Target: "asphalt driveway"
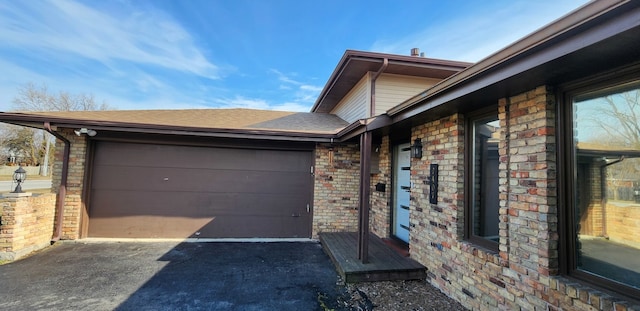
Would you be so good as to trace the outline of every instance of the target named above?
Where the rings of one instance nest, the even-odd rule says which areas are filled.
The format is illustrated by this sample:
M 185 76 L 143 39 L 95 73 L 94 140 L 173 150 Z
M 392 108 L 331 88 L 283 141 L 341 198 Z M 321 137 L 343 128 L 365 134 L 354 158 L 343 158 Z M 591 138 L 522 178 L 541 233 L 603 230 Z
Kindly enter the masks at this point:
M 314 310 L 337 309 L 336 300 L 345 293 L 333 266 L 319 243 L 208 243 L 140 242 L 65 242 L 51 247 L 28 258 L 0 266 L 0 310 Z

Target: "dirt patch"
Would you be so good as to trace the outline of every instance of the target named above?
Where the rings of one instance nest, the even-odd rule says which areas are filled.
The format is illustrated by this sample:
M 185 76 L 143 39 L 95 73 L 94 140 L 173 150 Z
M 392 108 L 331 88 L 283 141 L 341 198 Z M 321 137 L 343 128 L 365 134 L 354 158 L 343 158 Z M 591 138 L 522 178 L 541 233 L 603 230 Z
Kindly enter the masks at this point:
M 384 282 L 371 282 L 350 284 L 346 284 L 346 288 L 348 293 L 346 301 L 342 302 L 346 310 L 360 310 L 365 311 L 374 310 L 378 311 L 391 310 L 399 311 L 408 310 L 414 311 L 421 310 L 466 310 L 462 305 L 447 296 L 431 285 L 424 281 L 386 281 Z

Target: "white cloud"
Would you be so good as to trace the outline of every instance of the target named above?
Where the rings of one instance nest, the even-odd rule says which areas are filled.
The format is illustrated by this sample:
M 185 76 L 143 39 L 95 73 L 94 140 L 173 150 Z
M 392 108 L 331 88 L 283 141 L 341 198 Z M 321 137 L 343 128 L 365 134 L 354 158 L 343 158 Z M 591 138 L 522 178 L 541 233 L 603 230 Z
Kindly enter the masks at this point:
M 306 107 L 307 112 L 318 96 L 323 87 L 304 83 L 292 78 L 298 75 L 294 73 L 287 75 L 276 69 L 271 69 L 270 72 L 277 75 L 279 81 L 284 82 L 279 87 L 279 89 L 284 90 L 291 91 L 294 101 L 288 104 L 283 104 L 283 107 L 296 107 L 296 111 L 300 111 L 301 107 Z
M 306 112 L 310 111 L 310 105 L 301 104 L 296 102 L 271 103 L 264 99 L 254 98 L 248 98 L 240 96 L 238 96 L 231 98 L 222 98 L 210 99 L 208 102 L 219 108 L 244 108 L 248 109 L 271 110 L 283 111 Z
M 125 10 L 118 15 L 110 15 L 76 2 L 61 0 L 62 1 L 12 2 L 11 6 L 7 4 L 0 8 L 0 39 L 7 47 L 19 46 L 31 53 L 35 52 L 54 57 L 69 54 L 100 62 L 110 68 L 114 62 L 125 61 L 143 65 L 147 65 L 194 74 L 211 79 L 219 78 L 219 68 L 210 62 L 191 37 L 179 24 L 165 14 L 153 10 L 129 12 Z
M 476 62 L 492 54 L 545 25 L 587 2 L 586 0 L 575 0 L 571 1 L 536 1 L 514 2 L 497 10 L 488 7 L 482 10 L 465 14 L 460 10 L 460 14 L 450 19 L 445 23 L 435 24 L 400 38 L 382 38 L 373 43 L 371 50 L 375 51 L 407 55 L 412 47 L 418 47 L 429 57 Z
M 273 106 L 273 110 L 283 111 L 302 112 L 309 112 L 311 108 L 311 106 L 293 102 L 289 102 L 280 104 Z

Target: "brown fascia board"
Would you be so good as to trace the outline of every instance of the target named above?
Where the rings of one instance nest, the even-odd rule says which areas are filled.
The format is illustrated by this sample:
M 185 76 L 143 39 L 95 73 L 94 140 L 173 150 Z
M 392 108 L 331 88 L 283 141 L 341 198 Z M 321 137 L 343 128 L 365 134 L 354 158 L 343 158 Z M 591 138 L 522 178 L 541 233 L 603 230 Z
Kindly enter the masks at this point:
M 227 129 L 221 128 L 202 128 L 156 125 L 132 123 L 125 123 L 98 121 L 79 120 L 53 117 L 29 115 L 22 113 L 14 113 L 0 112 L 0 122 L 23 126 L 42 129 L 45 122 L 49 122 L 53 128 L 73 128 L 89 127 L 99 132 L 100 130 L 109 131 L 155 134 L 160 134 L 232 138 L 259 139 L 289 141 L 330 142 L 337 138 L 336 134 L 326 133 L 290 132 L 286 131 L 264 130 Z
M 472 65 L 472 63 L 413 56 L 398 55 L 394 54 L 371 52 L 352 50 L 346 50 L 343 56 L 334 70 L 310 112 L 329 112 L 338 102 L 326 103 L 325 100 L 329 93 L 333 90 L 335 85 L 342 82 L 343 73 L 350 70 L 351 64 L 356 61 L 365 62 L 370 62 L 372 67 L 370 71 L 376 71 L 382 66 L 384 59 L 388 60 L 389 64 L 409 66 L 410 67 L 440 69 L 457 72 Z M 346 81 L 353 87 L 359 80 L 357 81 Z
M 349 125 L 342 130 L 337 134 L 337 140 L 341 142 L 347 141 L 365 132 L 368 132 L 390 126 L 392 122 L 391 118 L 388 115 L 385 114 L 367 119 L 361 119 L 354 122 Z
M 545 45 L 557 38 L 605 14 L 635 0 L 612 0 L 610 1 L 592 1 L 573 11 L 555 21 L 471 66 L 457 73 L 395 107 L 388 110 L 387 114 L 391 116 L 402 114 L 402 119 L 406 119 L 452 100 L 470 93 L 486 85 L 477 82 L 478 88 L 469 90 L 458 91 L 462 86 L 482 79 L 484 74 L 498 67 L 508 66 L 510 62 L 519 57 Z M 445 93 L 452 94 L 437 102 L 433 99 Z M 520 73 L 529 68 L 519 68 Z M 424 106 L 423 110 L 415 107 L 418 106 Z M 416 112 L 407 112 L 415 108 Z M 401 121 L 396 117 L 393 121 Z

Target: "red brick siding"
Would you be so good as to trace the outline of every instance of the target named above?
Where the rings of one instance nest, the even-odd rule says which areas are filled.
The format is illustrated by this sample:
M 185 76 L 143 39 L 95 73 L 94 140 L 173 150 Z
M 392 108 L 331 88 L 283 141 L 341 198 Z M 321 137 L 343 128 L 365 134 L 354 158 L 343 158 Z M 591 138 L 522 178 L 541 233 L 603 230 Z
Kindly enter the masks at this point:
M 460 115 L 454 115 L 414 127 L 411 139 L 422 138 L 425 153 L 421 159 L 412 159 L 411 256 L 427 267 L 429 282 L 470 309 L 481 310 L 628 310 L 628 303 L 621 299 L 604 294 L 583 284 L 578 284 L 558 275 L 559 260 L 558 253 L 558 215 L 556 182 L 555 97 L 551 90 L 544 86 L 516 96 L 498 100 L 498 112 L 501 127 L 500 144 L 500 188 L 500 247 L 497 253 L 476 246 L 464 240 L 464 118 Z M 438 204 L 428 203 L 429 186 L 423 182 L 429 174 L 428 166 L 432 162 L 440 165 Z

